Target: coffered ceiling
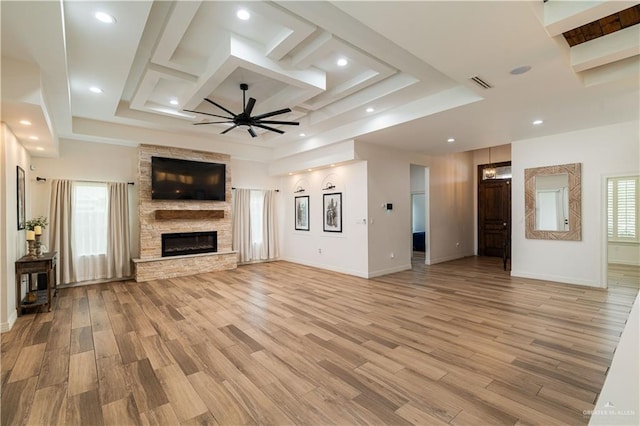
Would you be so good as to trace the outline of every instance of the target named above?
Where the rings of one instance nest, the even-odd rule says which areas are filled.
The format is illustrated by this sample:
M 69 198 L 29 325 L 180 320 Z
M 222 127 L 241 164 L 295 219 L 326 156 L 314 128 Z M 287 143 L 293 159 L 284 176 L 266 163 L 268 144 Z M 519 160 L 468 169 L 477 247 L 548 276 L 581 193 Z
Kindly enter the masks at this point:
M 56 155 L 59 138 L 114 143 L 152 143 L 226 152 L 238 157 L 269 160 L 352 139 L 428 154 L 439 154 L 507 143 L 514 140 L 638 118 L 638 25 L 626 29 L 628 36 L 612 34 L 569 48 L 561 33 L 629 7 L 639 2 L 576 2 L 572 9 L 553 0 L 548 2 L 462 2 L 192 1 L 2 2 L 2 118 L 33 155 Z M 286 132 L 282 135 L 256 128 L 256 139 L 240 127 L 222 135 L 228 124 L 193 125 L 211 118 L 184 110 L 228 115 L 203 99 L 208 98 L 236 113 L 243 111 L 241 83 L 249 84 L 247 95 L 256 99 L 254 115 L 289 107 L 292 112 L 276 116 L 278 120 L 299 121 L 301 126 L 275 126 Z M 115 23 L 105 23 L 94 18 L 97 11 L 113 16 Z M 493 87 L 485 90 L 469 79 L 477 75 Z M 509 71 L 522 66 L 531 67 L 525 74 L 513 74 Z M 249 20 L 237 17 L 240 9 L 249 13 Z M 19 120 L 30 116 L 31 126 L 20 125 Z M 533 119 L 544 119 L 544 125 L 532 126 Z M 600 40 L 599 45 L 589 50 L 589 44 Z M 38 132 L 38 140 L 28 139 Z

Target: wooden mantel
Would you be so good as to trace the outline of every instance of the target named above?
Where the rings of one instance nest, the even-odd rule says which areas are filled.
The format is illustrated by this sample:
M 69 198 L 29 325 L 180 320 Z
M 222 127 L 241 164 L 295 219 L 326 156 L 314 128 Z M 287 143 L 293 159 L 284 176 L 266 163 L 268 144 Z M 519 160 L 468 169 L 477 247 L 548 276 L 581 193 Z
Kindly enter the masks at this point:
M 155 210 L 155 220 L 181 220 L 179 219 L 193 220 L 224 219 L 224 210 L 220 209 L 208 210 L 195 210 L 191 209 L 187 210 L 174 209 L 170 210 Z

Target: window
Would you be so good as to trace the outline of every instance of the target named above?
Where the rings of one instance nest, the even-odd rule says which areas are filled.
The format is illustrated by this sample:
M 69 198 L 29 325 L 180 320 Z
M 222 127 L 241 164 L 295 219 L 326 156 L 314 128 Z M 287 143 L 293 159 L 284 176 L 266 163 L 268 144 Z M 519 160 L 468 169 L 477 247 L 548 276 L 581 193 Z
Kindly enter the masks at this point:
M 73 188 L 72 227 L 73 251 L 75 256 L 106 255 L 107 249 L 108 197 L 107 194 L 107 184 L 95 183 L 75 182 Z
M 638 241 L 638 203 L 639 177 L 622 177 L 620 178 L 609 178 L 607 184 L 607 216 L 608 236 L 609 240 L 628 241 Z

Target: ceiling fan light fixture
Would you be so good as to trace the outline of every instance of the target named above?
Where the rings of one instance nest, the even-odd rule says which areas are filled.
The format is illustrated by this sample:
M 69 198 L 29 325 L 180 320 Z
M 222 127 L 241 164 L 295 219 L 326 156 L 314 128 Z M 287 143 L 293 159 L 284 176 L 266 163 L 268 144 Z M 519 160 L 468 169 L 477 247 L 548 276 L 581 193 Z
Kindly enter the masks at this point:
M 299 125 L 299 122 L 276 120 L 269 119 L 274 116 L 291 112 L 291 108 L 286 108 L 252 116 L 253 109 L 256 103 L 256 99 L 251 97 L 246 101 L 246 93 L 248 86 L 245 82 L 239 85 L 242 91 L 243 105 L 242 113 L 236 114 L 223 106 L 207 98 L 203 100 L 222 110 L 230 116 L 226 116 L 193 110 L 183 110 L 186 111 L 224 119 L 226 121 L 213 121 L 193 123 L 195 125 L 220 124 L 230 124 L 230 126 L 220 134 L 224 134 L 238 127 L 246 127 L 249 134 L 253 137 L 257 137 L 254 127 L 260 128 L 281 134 L 285 133 L 284 131 L 271 125 Z
M 249 11 L 245 9 L 241 9 L 236 12 L 236 14 L 237 18 L 241 20 L 246 21 L 250 19 L 251 17 L 251 15 Z

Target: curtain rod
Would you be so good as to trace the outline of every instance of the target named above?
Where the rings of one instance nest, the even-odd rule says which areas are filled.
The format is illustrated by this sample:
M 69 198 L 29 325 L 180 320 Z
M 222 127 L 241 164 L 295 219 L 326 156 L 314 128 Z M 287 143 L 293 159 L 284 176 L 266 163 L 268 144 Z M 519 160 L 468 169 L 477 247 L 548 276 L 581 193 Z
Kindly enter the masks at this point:
M 76 182 L 95 183 L 114 183 L 112 182 L 100 181 L 90 180 L 75 180 Z M 40 176 L 36 177 L 36 181 L 40 182 L 41 181 L 46 182 L 47 179 L 43 177 L 38 177 Z M 135 185 L 135 183 L 133 182 L 127 182 L 128 185 Z
M 241 189 L 258 190 L 264 190 L 266 189 L 262 189 L 246 188 L 241 188 Z M 232 186 L 232 190 L 235 190 L 239 188 L 233 187 Z M 276 192 L 280 192 L 279 189 L 275 189 L 274 191 Z

